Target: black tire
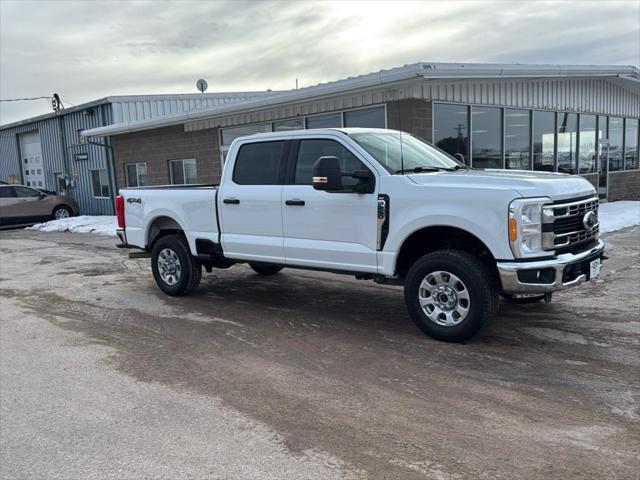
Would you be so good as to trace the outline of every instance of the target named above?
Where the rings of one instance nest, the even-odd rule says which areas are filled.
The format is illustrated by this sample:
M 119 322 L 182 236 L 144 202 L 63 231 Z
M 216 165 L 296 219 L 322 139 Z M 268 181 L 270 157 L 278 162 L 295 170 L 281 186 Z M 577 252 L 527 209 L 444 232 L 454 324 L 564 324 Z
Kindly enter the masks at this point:
M 545 299 L 545 295 L 539 295 L 528 297 L 515 297 L 510 294 L 502 293 L 501 295 L 507 302 L 515 304 L 530 304 L 537 303 Z
M 478 259 L 467 252 L 454 250 L 441 250 L 423 256 L 411 267 L 406 277 L 404 290 L 405 300 L 410 316 L 419 328 L 426 334 L 436 339 L 451 342 L 461 342 L 476 336 L 495 316 L 498 308 L 499 302 L 495 277 L 487 267 Z M 437 271 L 447 272 L 457 277 L 462 283 L 460 292 L 466 292 L 467 300 L 463 301 L 467 311 L 464 317 L 458 314 L 457 324 L 448 326 L 438 324 L 435 320 L 430 319 L 420 304 L 419 296 L 421 283 L 432 273 Z M 433 308 L 427 305 L 426 309 Z
M 201 280 L 202 274 L 202 264 L 195 258 L 191 255 L 187 241 L 185 237 L 181 235 L 168 235 L 160 238 L 154 245 L 152 252 L 151 265 L 154 278 L 159 288 L 168 295 L 173 296 L 183 296 L 188 295 L 197 288 Z M 170 283 L 163 278 L 163 274 L 160 270 L 159 259 L 162 252 L 167 250 L 175 253 L 179 264 L 180 272 L 177 279 L 175 275 L 171 276 L 176 279 L 175 283 Z M 167 277 L 166 272 L 164 276 Z
M 258 263 L 249 263 L 249 266 L 257 273 L 264 276 L 268 276 L 273 275 L 281 271 L 284 268 L 281 266 Z
M 59 217 L 61 218 L 68 218 L 73 216 L 73 214 L 72 209 L 65 205 L 57 205 L 53 210 L 52 215 L 52 219 L 54 220 L 58 219 L 61 212 L 66 212 L 66 216 L 65 216 Z

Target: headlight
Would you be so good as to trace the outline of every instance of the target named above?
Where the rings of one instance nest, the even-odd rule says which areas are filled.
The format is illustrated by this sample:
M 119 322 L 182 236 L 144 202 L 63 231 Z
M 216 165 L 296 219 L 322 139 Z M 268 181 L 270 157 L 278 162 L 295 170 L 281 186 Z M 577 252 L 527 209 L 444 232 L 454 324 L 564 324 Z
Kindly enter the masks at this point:
M 551 202 L 550 198 L 544 197 L 539 198 L 519 199 L 512 201 L 509 207 L 509 238 L 512 251 L 516 258 L 525 258 L 539 256 L 543 253 L 542 244 L 542 206 Z

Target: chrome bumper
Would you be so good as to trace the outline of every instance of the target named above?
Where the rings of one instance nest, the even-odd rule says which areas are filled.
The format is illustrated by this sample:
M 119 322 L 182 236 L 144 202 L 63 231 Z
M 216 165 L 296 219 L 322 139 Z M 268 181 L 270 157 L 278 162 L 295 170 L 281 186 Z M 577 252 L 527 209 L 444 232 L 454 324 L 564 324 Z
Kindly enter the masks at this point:
M 117 228 L 116 233 L 121 243 L 121 244 L 117 246 L 122 247 L 120 248 L 128 246 L 127 241 L 126 234 L 125 230 L 121 228 Z
M 597 246 L 578 254 L 567 253 L 560 255 L 553 259 L 547 260 L 527 262 L 498 262 L 497 266 L 501 281 L 503 292 L 512 294 L 527 293 L 547 293 L 576 286 L 579 285 L 587 280 L 587 275 L 583 273 L 570 281 L 564 282 L 563 279 L 565 268 L 570 265 L 579 263 L 588 260 L 599 258 L 602 256 L 605 246 L 604 242 L 599 240 Z M 550 283 L 525 283 L 518 278 L 518 272 L 525 271 L 539 271 L 553 269 L 555 272 L 554 281 Z

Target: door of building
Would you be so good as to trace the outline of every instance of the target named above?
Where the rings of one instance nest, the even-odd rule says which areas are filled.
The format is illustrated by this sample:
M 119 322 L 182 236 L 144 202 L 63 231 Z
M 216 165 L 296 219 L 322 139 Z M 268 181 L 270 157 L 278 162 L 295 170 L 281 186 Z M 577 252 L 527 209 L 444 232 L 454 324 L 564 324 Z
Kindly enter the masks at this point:
M 39 131 L 34 131 L 21 134 L 20 139 L 21 165 L 22 165 L 23 179 L 25 185 L 37 188 L 45 188 L 45 179 Z

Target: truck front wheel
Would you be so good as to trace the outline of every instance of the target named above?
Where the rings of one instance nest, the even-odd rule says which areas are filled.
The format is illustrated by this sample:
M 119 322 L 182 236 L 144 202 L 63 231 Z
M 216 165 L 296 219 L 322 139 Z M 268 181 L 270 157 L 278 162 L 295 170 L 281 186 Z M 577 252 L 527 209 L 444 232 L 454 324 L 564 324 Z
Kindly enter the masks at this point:
M 457 342 L 465 341 L 478 333 L 495 315 L 499 303 L 497 289 L 494 279 L 489 270 L 481 261 L 467 252 L 454 250 L 441 250 L 422 256 L 410 269 L 405 280 L 405 301 L 410 314 L 415 323 L 424 333 L 438 340 Z
M 155 244 L 152 253 L 151 264 L 154 278 L 159 288 L 165 293 L 171 296 L 182 296 L 190 294 L 199 285 L 202 274 L 202 264 L 191 255 L 186 239 L 181 235 L 168 235 L 160 238 Z

